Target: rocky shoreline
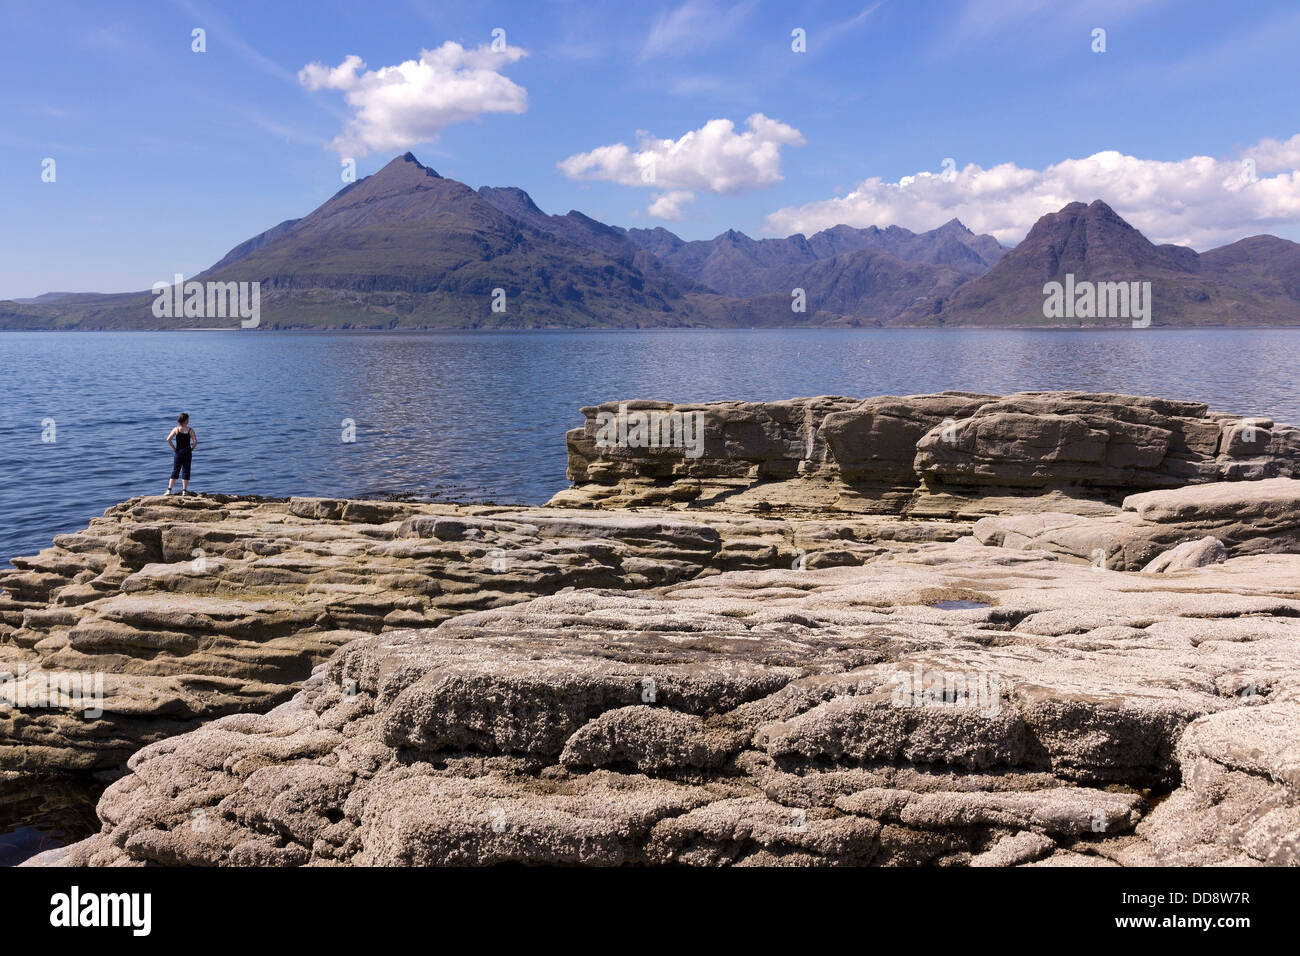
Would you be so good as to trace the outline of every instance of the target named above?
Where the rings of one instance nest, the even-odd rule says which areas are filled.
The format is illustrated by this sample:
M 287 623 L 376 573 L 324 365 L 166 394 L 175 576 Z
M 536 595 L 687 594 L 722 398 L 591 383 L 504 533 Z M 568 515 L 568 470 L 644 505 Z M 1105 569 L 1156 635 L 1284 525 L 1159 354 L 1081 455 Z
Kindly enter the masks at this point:
M 0 701 L 0 767 L 10 775 L 64 773 L 114 780 L 99 802 L 100 834 L 33 859 L 34 864 L 643 864 L 1108 865 L 1300 863 L 1300 479 L 1300 430 L 1265 419 L 1216 414 L 1195 403 L 1084 393 L 949 394 L 692 405 L 620 401 L 582 410 L 587 424 L 568 434 L 570 487 L 542 508 L 211 496 L 131 499 L 0 577 Z M 701 452 L 598 440 L 601 412 L 700 414 Z M 93 711 L 56 676 L 99 674 L 103 691 Z

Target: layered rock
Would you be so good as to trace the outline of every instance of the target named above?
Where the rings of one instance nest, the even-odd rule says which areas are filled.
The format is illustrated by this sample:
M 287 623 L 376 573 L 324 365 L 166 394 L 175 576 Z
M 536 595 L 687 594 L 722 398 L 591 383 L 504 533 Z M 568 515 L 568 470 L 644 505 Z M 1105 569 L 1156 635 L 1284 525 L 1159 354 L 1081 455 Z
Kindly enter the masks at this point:
M 1052 510 L 1098 514 L 1132 492 L 1202 483 L 1292 476 L 1300 459 L 1300 430 L 1265 419 L 1212 413 L 1203 404 L 1124 395 L 1071 392 L 1024 392 L 1004 397 L 945 391 L 936 395 L 858 399 L 827 396 L 768 403 L 723 402 L 675 405 L 658 401 L 616 402 L 584 408 L 585 425 L 568 433 L 568 475 L 575 487 L 554 497 L 554 504 L 612 507 L 643 505 L 751 510 L 772 507 L 947 517 Z M 698 416 L 704 433 L 698 456 L 684 446 L 649 447 L 626 435 L 602 439 L 602 423 L 639 414 Z
M 731 569 L 859 564 L 882 551 L 882 538 L 956 538 L 960 527 L 935 523 L 785 520 L 719 515 L 689 519 L 679 514 L 594 515 L 589 512 L 311 499 L 275 500 L 175 496 L 136 499 L 111 508 L 82 533 L 58 536 L 52 547 L 0 573 L 0 765 L 10 771 L 114 771 L 138 746 L 192 729 L 203 721 L 233 713 L 263 711 L 289 698 L 309 672 L 341 646 L 368 634 L 398 628 L 428 628 L 460 613 L 512 603 L 573 587 L 646 588 Z M 76 692 L 90 685 L 96 699 L 84 704 Z
M 729 572 L 637 592 L 584 589 L 460 616 L 430 630 L 385 632 L 350 643 L 314 674 L 297 696 L 264 715 L 238 714 L 140 750 L 100 802 L 101 834 L 36 862 L 109 865 L 161 864 L 744 864 L 1297 863 L 1295 744 L 1300 727 L 1300 555 L 1235 558 L 1215 567 L 1142 580 L 967 541 L 893 552 L 862 568 Z
M 1219 539 L 1212 536 L 1207 536 L 1184 542 L 1162 553 L 1145 566 L 1142 570 L 1149 573 L 1169 573 L 1197 568 L 1226 561 L 1228 554 L 1227 550 Z
M 1300 479 L 1275 478 L 1256 481 L 1232 482 L 1137 494 L 1124 499 L 1121 512 L 1100 517 L 1060 513 L 987 517 L 976 522 L 971 532 L 981 543 L 1012 548 L 1043 550 L 1111 569 L 1160 571 L 1211 563 L 1230 554 L 1294 553 L 1300 551 Z

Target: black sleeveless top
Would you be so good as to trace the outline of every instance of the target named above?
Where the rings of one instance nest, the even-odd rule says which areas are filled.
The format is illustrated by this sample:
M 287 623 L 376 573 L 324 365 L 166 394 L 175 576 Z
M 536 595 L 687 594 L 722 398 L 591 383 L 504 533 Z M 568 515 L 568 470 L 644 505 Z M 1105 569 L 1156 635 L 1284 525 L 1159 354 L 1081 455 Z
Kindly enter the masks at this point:
M 187 431 L 184 432 L 178 431 L 176 437 L 176 454 L 181 455 L 190 453 L 191 449 L 190 443 L 191 439 L 191 432 Z

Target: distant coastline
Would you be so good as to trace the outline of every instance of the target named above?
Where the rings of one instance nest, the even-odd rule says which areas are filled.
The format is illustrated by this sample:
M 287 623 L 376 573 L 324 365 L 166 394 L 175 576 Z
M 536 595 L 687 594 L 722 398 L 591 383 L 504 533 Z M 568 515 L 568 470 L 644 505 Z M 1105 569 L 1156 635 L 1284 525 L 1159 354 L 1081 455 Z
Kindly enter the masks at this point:
M 917 331 L 922 332 L 944 331 L 1002 333 L 1019 331 L 1045 333 L 1058 332 L 1126 332 L 1143 333 L 1171 331 L 1189 332 L 1204 331 L 1277 331 L 1300 330 L 1300 325 L 1241 324 L 1237 325 L 1178 325 L 1157 323 L 1143 329 L 1125 325 L 1062 325 L 1056 326 L 1016 324 L 998 325 L 925 326 L 919 325 L 738 326 L 728 327 L 694 326 L 615 327 L 588 327 L 570 328 L 559 326 L 529 328 L 504 326 L 495 328 L 446 326 L 432 327 L 364 328 L 263 327 L 256 329 L 242 329 L 234 327 L 78 328 L 0 328 L 0 333 L 146 333 L 221 332 L 245 334 L 329 334 L 394 335 L 462 333 L 499 334 L 564 333 L 612 333 L 753 332 L 758 331 L 872 333 Z

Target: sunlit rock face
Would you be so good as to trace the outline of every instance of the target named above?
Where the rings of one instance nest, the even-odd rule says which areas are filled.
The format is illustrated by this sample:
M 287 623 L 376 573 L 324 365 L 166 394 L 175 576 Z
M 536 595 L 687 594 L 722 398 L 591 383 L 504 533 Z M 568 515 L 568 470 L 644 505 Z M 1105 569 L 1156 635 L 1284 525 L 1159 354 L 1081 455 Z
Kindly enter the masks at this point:
M 1070 392 L 1026 392 L 1005 397 L 946 391 L 935 395 L 858 399 L 828 396 L 768 403 L 722 402 L 688 405 L 643 401 L 612 402 L 583 409 L 585 425 L 568 433 L 569 477 L 575 487 L 556 496 L 554 504 L 611 507 L 640 506 L 752 508 L 762 506 L 948 517 L 1045 511 L 1096 513 L 1136 492 L 1205 483 L 1293 476 L 1300 457 L 1300 430 L 1265 419 L 1212 413 L 1202 404 L 1135 396 Z M 650 426 L 672 414 L 701 422 L 703 438 L 698 444 L 667 440 Z

